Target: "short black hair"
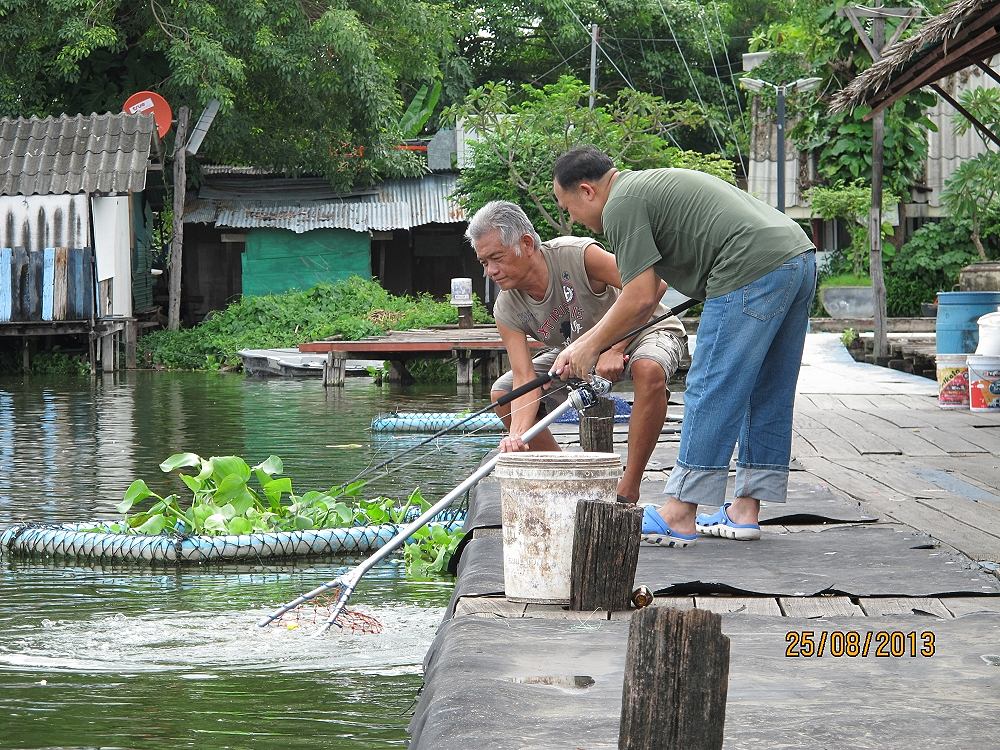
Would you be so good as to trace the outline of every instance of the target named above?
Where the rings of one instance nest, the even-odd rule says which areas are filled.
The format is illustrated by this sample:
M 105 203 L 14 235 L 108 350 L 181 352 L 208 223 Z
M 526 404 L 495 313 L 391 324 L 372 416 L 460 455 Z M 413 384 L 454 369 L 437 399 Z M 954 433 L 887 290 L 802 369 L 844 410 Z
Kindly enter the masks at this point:
M 603 177 L 608 171 L 614 168 L 614 164 L 608 155 L 593 145 L 583 145 L 572 149 L 559 156 L 553 165 L 553 177 L 560 187 L 566 189 L 574 188 L 584 181 L 596 181 Z

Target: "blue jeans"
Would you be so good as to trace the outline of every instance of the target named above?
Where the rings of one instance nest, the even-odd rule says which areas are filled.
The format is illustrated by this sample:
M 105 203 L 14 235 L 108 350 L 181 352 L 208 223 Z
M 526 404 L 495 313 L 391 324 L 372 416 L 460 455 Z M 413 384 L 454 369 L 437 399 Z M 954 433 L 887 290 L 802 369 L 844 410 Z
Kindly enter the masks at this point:
M 665 493 L 688 503 L 718 506 L 724 502 L 730 460 L 737 441 L 739 445 L 734 496 L 773 502 L 786 501 L 795 391 L 816 283 L 815 252 L 810 250 L 788 261 L 762 277 L 726 295 L 706 300 L 697 335 L 697 344 L 686 382 L 685 407 L 678 460 L 667 481 Z

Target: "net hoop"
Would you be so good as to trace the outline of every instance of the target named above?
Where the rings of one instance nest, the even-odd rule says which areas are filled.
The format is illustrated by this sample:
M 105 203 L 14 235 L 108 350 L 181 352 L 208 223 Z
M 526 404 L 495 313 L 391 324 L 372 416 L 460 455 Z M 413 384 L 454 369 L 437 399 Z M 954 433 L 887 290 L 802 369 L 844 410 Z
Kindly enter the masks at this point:
M 213 561 L 286 558 L 301 556 L 367 554 L 377 550 L 397 535 L 402 527 L 396 524 L 317 530 L 209 536 L 166 534 L 153 536 L 82 530 L 108 526 L 105 522 L 56 524 L 16 523 L 0 533 L 0 554 L 11 556 L 33 556 L 123 562 L 203 563 Z M 463 520 L 449 519 L 439 523 L 451 529 L 461 529 Z

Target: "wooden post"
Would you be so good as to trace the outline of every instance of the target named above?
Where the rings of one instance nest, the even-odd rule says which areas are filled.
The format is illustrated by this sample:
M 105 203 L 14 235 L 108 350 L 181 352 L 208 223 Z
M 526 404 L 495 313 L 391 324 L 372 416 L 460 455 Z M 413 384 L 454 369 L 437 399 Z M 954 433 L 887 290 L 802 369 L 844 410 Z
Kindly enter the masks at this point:
M 635 506 L 597 500 L 582 500 L 577 503 L 573 546 L 569 610 L 578 611 L 621 611 L 629 609 L 637 562 L 642 521 L 642 510 Z
M 884 160 L 884 109 L 872 115 L 873 128 L 872 143 L 872 184 L 868 228 L 870 251 L 870 274 L 872 281 L 874 299 L 873 340 L 873 354 L 876 359 L 888 356 L 886 293 L 882 260 L 882 238 L 881 234 Z M 900 19 L 890 45 L 900 38 L 905 29 L 916 14 L 915 8 L 884 8 L 881 0 L 876 0 L 873 7 L 862 6 L 842 8 L 838 13 L 847 17 L 874 62 L 880 60 L 885 45 L 885 20 L 888 14 Z M 860 20 L 862 16 L 872 17 L 872 36 L 869 37 Z
M 458 328 L 463 329 L 473 328 L 472 306 L 458 306 Z
M 580 414 L 579 432 L 582 451 L 613 453 L 613 434 L 615 406 L 611 399 L 600 397 L 597 403 Z
M 343 386 L 345 382 L 347 355 L 341 352 L 329 351 L 324 365 L 323 378 L 323 384 L 327 387 L 331 386 L 336 387 Z
M 124 333 L 125 341 L 125 367 L 133 370 L 137 368 L 137 341 L 138 321 L 134 318 L 126 320 Z
M 22 370 L 24 374 L 30 374 L 30 362 L 31 358 L 30 349 L 30 337 L 24 335 L 23 339 L 22 354 Z
M 180 313 L 183 237 L 183 214 L 185 201 L 186 177 L 185 146 L 189 114 L 189 110 L 185 105 L 178 108 L 175 136 L 173 160 L 173 233 L 170 250 L 169 273 L 168 330 L 178 330 L 180 326 Z
M 457 385 L 471 385 L 473 381 L 473 361 L 472 352 L 468 350 L 456 350 L 457 358 Z
M 650 605 L 632 614 L 627 648 L 618 750 L 715 750 L 722 748 L 728 683 L 730 640 L 721 633 L 721 615 L 702 609 L 680 610 Z

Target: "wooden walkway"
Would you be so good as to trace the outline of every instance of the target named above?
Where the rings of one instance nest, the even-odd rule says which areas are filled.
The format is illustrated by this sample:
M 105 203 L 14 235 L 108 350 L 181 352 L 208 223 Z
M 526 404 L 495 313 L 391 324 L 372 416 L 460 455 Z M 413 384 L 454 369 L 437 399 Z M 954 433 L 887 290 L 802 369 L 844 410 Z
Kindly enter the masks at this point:
M 479 365 L 484 382 L 501 374 L 506 352 L 495 325 L 487 324 L 466 328 L 448 326 L 402 331 L 391 331 L 386 335 L 369 337 L 356 341 L 327 340 L 300 344 L 299 351 L 303 353 L 327 353 L 327 363 L 324 375 L 324 384 L 334 386 L 344 385 L 344 368 L 348 359 L 384 358 L 392 363 L 389 380 L 407 382 L 406 362 L 416 358 L 455 358 L 458 364 L 458 384 L 471 385 L 473 369 Z M 534 349 L 544 349 L 542 344 L 529 339 L 529 346 Z
M 879 518 L 878 524 L 916 529 L 965 555 L 989 571 L 1000 574 L 1000 415 L 939 409 L 935 381 L 889 369 L 855 362 L 833 334 L 812 334 L 809 338 L 798 385 L 793 437 L 793 470 L 800 479 L 826 485 Z M 920 611 L 949 619 L 972 611 L 1000 611 L 1000 597 L 952 597 L 945 599 L 853 599 L 845 597 L 792 598 L 703 596 L 699 597 L 657 597 L 658 605 L 710 608 L 714 611 L 794 617 L 837 616 L 875 617 Z M 460 599 L 455 614 L 486 614 L 490 616 L 575 618 L 594 616 L 546 606 L 513 604 L 500 597 Z M 675 425 L 667 424 L 645 472 L 641 500 L 655 502 L 676 459 L 679 439 Z M 558 426 L 556 438 L 569 447 L 578 442 L 575 426 Z M 817 527 L 768 525 L 764 533 L 811 533 Z M 627 457 L 626 426 L 615 426 L 616 451 Z M 667 419 L 683 416 L 683 394 L 673 394 Z M 616 612 L 611 619 L 630 614 Z

